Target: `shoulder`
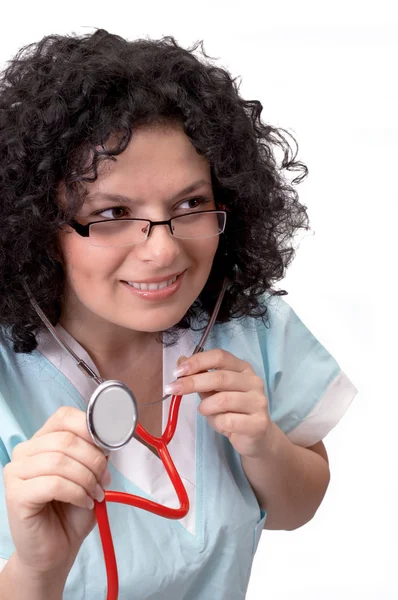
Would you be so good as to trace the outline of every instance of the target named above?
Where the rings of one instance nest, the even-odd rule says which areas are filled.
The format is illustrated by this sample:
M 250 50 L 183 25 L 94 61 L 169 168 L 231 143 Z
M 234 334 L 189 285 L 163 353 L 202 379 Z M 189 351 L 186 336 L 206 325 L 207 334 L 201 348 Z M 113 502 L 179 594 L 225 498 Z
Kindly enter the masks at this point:
M 2 382 L 9 374 L 10 370 L 16 361 L 16 356 L 14 351 L 10 340 L 5 329 L 0 327 L 0 387 Z
M 232 319 L 226 323 L 220 324 L 215 328 L 217 332 L 217 336 L 228 343 L 228 340 L 236 337 L 249 339 L 255 337 L 261 342 L 275 338 L 278 336 L 283 339 L 284 333 L 290 324 L 295 321 L 300 321 L 290 306 L 281 296 L 270 296 L 270 294 L 261 296 L 260 303 L 261 309 L 267 309 L 263 317 L 255 317 L 247 316 L 236 319 Z
M 337 361 L 306 326 L 287 302 L 279 296 L 264 296 L 262 300 L 267 309 L 266 319 L 245 318 L 219 326 L 216 341 L 218 345 L 250 363 L 258 375 L 263 378 L 268 396 L 271 417 L 294 443 L 309 446 L 323 439 L 345 412 L 356 394 L 356 388 L 342 371 Z
M 14 432 L 16 423 L 11 406 L 11 398 L 10 389 L 13 377 L 12 375 L 13 369 L 14 354 L 11 343 L 6 334 L 3 328 L 0 328 L 0 413 L 1 417 L 0 424 L 0 466 L 6 464 L 10 459 L 10 448 L 6 448 L 9 437 L 9 432 Z
M 16 353 L 13 348 L 13 344 L 7 330 L 0 328 L 0 393 L 2 388 L 1 386 L 7 385 L 9 386 L 13 380 L 22 380 L 32 372 L 32 368 L 37 362 L 38 353 L 34 351 L 31 353 Z
M 3 329 L 0 334 L 0 440 L 9 457 L 14 446 L 18 443 L 30 438 L 41 426 L 51 412 L 55 399 L 61 395 L 55 386 L 56 378 L 46 365 L 44 357 L 36 350 L 30 353 L 18 353 L 14 352 L 12 343 Z

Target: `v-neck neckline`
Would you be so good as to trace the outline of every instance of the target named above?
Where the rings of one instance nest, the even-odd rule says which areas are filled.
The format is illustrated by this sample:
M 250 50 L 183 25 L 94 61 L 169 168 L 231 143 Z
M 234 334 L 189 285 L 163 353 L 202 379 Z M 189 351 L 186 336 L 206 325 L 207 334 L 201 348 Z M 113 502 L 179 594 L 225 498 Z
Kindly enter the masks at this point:
M 137 488 L 151 498 L 162 504 L 174 507 L 178 507 L 178 500 L 175 491 L 162 462 L 152 451 L 134 437 L 123 449 L 111 453 L 109 460 L 114 468 Z M 191 394 L 184 397 L 181 403 L 178 422 L 175 434 L 168 446 L 169 452 L 187 490 L 190 503 L 190 510 L 187 516 L 179 521 L 190 533 L 195 534 L 196 510 L 197 458 L 196 456 L 197 442 L 198 414 L 197 410 L 198 398 L 197 394 Z M 38 351 L 55 366 L 77 391 L 86 405 L 97 386 L 95 382 L 87 377 L 76 365 L 72 358 L 62 349 L 49 332 L 43 330 L 38 337 L 39 344 Z M 176 365 L 180 355 L 190 356 L 197 344 L 193 332 L 185 330 L 176 345 L 163 348 L 163 386 L 173 380 L 172 372 Z M 96 366 L 86 350 L 58 323 L 55 329 L 78 356 L 82 359 L 98 374 Z M 162 431 L 166 428 L 171 397 L 162 403 Z

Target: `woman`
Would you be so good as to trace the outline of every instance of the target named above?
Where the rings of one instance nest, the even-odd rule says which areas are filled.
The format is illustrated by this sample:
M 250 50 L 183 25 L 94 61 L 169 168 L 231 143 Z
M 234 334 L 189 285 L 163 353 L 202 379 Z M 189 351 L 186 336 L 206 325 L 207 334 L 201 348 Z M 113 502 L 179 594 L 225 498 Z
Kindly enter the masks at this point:
M 343 415 L 356 391 L 334 360 L 283 301 L 275 287 L 293 258 L 292 239 L 299 229 L 308 229 L 307 214 L 293 186 L 307 174 L 280 131 L 261 122 L 261 103 L 242 99 L 230 74 L 178 46 L 173 39 L 129 42 L 101 30 L 86 36 L 51 36 L 21 51 L 4 72 L 0 93 L 0 326 L 0 462 L 4 483 L 0 491 L 0 595 L 3 600 L 105 598 L 106 578 L 93 505 L 103 500 L 106 487 L 139 495 L 176 507 L 175 493 L 156 452 L 134 439 L 108 459 L 88 433 L 84 409 L 96 385 L 84 376 L 48 332 L 28 299 L 30 293 L 70 347 L 102 378 L 122 380 L 135 393 L 142 427 L 159 437 L 167 419 L 167 403 L 152 403 L 166 394 L 183 393 L 178 428 L 169 450 L 189 495 L 190 511 L 177 522 L 134 508 L 109 503 L 108 508 L 119 568 L 119 598 L 244 599 L 252 562 L 262 529 L 295 529 L 314 517 L 329 483 L 328 459 L 322 439 Z M 189 358 L 211 313 L 225 277 L 228 286 L 206 351 Z M 285 175 L 286 171 L 299 172 L 292 185 Z M 275 155 L 282 150 L 282 166 Z

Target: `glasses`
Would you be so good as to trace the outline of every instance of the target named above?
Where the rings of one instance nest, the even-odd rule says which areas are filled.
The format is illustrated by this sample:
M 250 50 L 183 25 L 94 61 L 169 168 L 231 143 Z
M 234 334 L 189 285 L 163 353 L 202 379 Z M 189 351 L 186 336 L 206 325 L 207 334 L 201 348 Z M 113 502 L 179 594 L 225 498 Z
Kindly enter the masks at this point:
M 78 234 L 84 237 L 89 237 L 91 245 L 99 247 L 119 247 L 130 246 L 141 243 L 148 238 L 153 228 L 158 225 L 168 225 L 171 235 L 179 239 L 204 239 L 217 236 L 224 232 L 226 221 L 226 210 L 210 210 L 185 214 L 163 221 L 153 221 L 146 219 L 115 219 L 93 222 L 83 225 L 74 220 L 69 224 Z

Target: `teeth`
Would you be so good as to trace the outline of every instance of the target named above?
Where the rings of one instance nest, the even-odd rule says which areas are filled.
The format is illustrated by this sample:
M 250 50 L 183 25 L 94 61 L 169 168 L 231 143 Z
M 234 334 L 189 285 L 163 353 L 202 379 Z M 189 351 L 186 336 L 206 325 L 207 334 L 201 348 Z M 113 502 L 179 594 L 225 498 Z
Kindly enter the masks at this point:
M 156 290 L 163 289 L 170 286 L 171 285 L 176 281 L 177 277 L 178 276 L 176 276 L 171 279 L 170 280 L 157 283 L 148 283 L 150 284 L 142 283 L 137 283 L 128 281 L 127 283 L 131 286 L 137 289 L 144 290 Z

